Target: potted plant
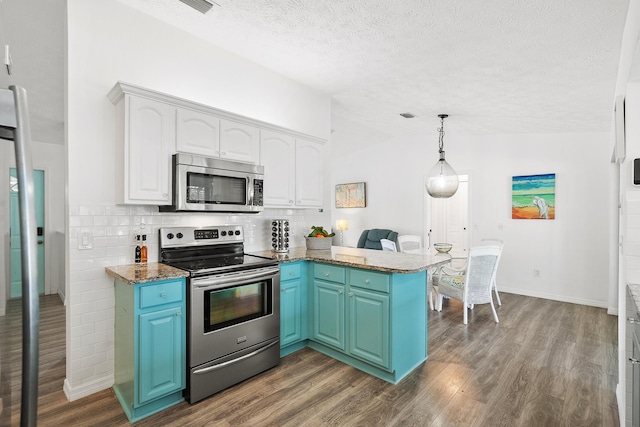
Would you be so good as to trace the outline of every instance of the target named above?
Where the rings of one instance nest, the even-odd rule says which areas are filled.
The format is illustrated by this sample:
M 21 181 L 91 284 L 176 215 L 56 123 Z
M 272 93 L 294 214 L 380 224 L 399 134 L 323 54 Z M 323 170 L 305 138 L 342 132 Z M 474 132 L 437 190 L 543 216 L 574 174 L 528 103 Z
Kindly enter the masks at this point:
M 332 237 L 336 234 L 327 232 L 322 226 L 312 226 L 309 235 L 305 237 L 307 249 L 312 250 L 326 250 L 331 249 Z

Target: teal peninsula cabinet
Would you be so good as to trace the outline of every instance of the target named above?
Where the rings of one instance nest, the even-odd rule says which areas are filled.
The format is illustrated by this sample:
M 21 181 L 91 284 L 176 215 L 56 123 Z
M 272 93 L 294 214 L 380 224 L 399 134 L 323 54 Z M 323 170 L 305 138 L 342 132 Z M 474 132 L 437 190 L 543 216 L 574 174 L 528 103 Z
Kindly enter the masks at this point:
M 107 273 L 115 279 L 115 378 L 114 391 L 130 421 L 134 422 L 183 401 L 182 391 L 186 385 L 186 283 L 184 271 L 159 264 L 153 264 L 113 267 L 107 268 Z
M 281 357 L 307 346 L 391 383 L 397 383 L 427 359 L 427 299 L 426 290 L 427 270 L 449 262 L 450 256 L 406 254 L 351 248 L 334 247 L 330 250 L 308 250 L 295 248 L 285 255 L 271 255 L 281 261 Z M 269 257 L 270 250 L 255 254 Z

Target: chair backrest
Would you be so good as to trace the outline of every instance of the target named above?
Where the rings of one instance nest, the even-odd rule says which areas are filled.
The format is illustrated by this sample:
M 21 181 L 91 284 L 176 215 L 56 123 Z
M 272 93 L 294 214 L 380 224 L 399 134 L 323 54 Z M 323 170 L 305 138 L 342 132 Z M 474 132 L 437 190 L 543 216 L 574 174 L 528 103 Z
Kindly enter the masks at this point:
M 501 248 L 496 246 L 481 246 L 470 248 L 467 266 L 464 291 L 466 295 L 465 301 L 469 304 L 479 304 L 491 302 L 491 294 L 492 284 L 495 277 L 499 259 L 501 252 Z
M 397 241 L 398 233 L 388 229 L 372 229 L 368 230 L 364 230 L 361 235 L 357 244 L 357 247 L 360 248 L 382 250 L 382 246 L 380 242 L 381 239 L 387 239 L 393 241 L 397 246 Z
M 416 235 L 399 235 L 397 241 L 398 239 L 398 245 L 400 252 L 409 253 L 420 253 L 422 250 L 422 240 L 420 236 Z
M 397 252 L 397 248 L 395 242 L 392 241 L 387 239 L 381 239 L 380 241 L 382 248 L 383 251 L 388 251 Z
M 495 246 L 500 248 L 500 254 L 498 258 L 498 262 L 499 262 L 501 257 L 504 246 L 504 244 L 503 240 L 490 238 L 484 238 L 486 239 L 481 239 L 481 246 Z

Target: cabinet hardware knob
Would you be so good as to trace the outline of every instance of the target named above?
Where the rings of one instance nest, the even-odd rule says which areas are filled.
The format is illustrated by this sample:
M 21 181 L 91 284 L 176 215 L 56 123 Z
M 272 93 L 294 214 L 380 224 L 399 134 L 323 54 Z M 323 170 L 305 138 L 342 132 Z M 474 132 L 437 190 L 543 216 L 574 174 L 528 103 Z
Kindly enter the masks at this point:
M 221 152 L 220 154 L 224 156 L 224 155 L 228 154 L 225 152 Z
M 289 200 L 289 204 L 292 204 L 293 202 L 293 200 Z
M 160 297 L 164 298 L 166 297 L 166 293 L 165 292 L 161 292 L 160 295 Z
M 290 271 L 292 272 L 289 272 L 289 275 L 292 276 L 294 275 L 294 272 Z
M 368 284 L 370 283 L 370 280 L 369 279 L 365 279 L 365 283 Z
M 640 364 L 640 360 L 638 359 L 637 359 L 630 357 L 628 360 L 633 364 Z
M 627 319 L 629 323 L 634 324 L 634 323 L 638 323 L 638 319 L 637 319 L 634 317 L 628 317 Z
M 348 296 L 353 297 L 354 294 L 351 292 L 350 293 L 349 291 Z
M 324 273 L 325 277 L 329 277 L 330 273 L 328 272 L 326 272 Z
M 343 290 L 339 290 L 338 293 L 339 294 L 343 294 Z
M 178 317 L 182 316 L 182 313 L 181 312 L 177 312 L 176 315 Z

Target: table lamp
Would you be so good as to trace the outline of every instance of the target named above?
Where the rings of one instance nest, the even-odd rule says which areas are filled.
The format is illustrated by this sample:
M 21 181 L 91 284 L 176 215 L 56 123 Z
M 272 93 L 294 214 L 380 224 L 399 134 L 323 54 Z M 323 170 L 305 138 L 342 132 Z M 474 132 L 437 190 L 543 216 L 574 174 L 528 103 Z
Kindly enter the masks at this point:
M 336 230 L 340 231 L 340 246 L 343 246 L 343 234 L 344 230 L 348 230 L 348 220 L 346 219 L 339 219 L 337 220 L 336 221 Z

